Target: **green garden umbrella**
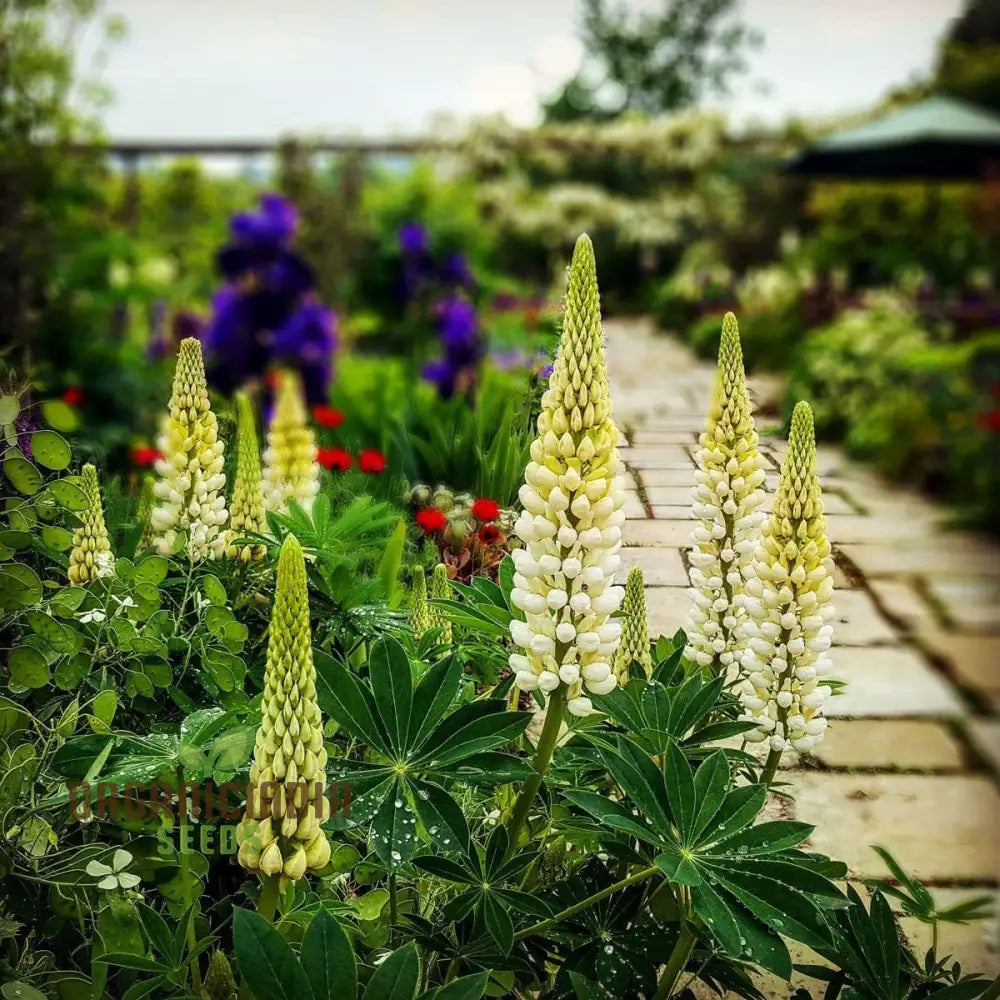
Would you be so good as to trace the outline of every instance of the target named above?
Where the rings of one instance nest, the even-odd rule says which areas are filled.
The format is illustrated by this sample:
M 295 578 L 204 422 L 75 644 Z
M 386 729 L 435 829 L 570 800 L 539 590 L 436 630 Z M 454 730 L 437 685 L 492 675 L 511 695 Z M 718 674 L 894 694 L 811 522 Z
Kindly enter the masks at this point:
M 943 180 L 968 181 L 981 180 L 1000 169 L 1000 118 L 973 105 L 942 96 L 935 96 L 882 116 L 863 125 L 834 133 L 813 144 L 786 164 L 785 170 L 798 175 L 815 177 L 899 180 Z

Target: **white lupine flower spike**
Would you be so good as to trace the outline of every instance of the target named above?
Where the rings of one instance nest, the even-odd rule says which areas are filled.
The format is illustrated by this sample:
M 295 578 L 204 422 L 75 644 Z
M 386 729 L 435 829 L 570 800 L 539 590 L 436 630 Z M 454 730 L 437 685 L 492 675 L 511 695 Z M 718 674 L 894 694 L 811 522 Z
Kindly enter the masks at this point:
M 745 610 L 743 605 L 746 576 L 759 541 L 763 515 L 758 509 L 766 496 L 762 488 L 765 478 L 745 378 L 737 320 L 733 313 L 727 313 L 723 321 L 714 394 L 705 431 L 701 434 L 692 500 L 696 525 L 691 536 L 690 564 L 693 602 L 687 628 L 687 657 L 700 665 L 728 675 L 734 681 L 738 675 Z
M 314 434 L 308 424 L 308 416 L 299 379 L 295 372 L 285 371 L 280 373 L 273 416 L 267 434 L 267 445 L 263 455 L 264 467 L 264 492 L 267 509 L 279 513 L 287 513 L 289 500 L 294 500 L 308 513 L 320 488 L 320 471 Z
M 549 386 L 545 393 L 520 497 L 523 508 L 514 529 L 526 547 L 513 552 L 516 570 L 511 599 L 527 619 L 511 623 L 511 636 L 520 650 L 509 658 L 520 690 L 552 692 L 561 687 L 569 713 L 584 717 L 594 710 L 585 693 L 608 694 L 617 685 L 612 665 L 620 641 L 621 623 L 611 618 L 621 604 L 624 589 L 613 584 L 619 566 L 625 492 L 617 449 L 618 432 L 612 420 L 593 246 L 585 234 L 578 239 L 569 272 L 562 332 Z
M 757 722 L 758 728 L 745 736 L 751 742 L 769 742 L 768 781 L 772 777 L 781 753 L 788 745 L 799 751 L 809 751 L 822 739 L 826 725 L 822 708 L 832 692 L 827 682 L 833 665 L 828 654 L 832 633 L 833 561 L 825 527 L 821 491 L 816 470 L 816 452 L 812 411 L 807 403 L 798 402 L 793 413 L 787 454 L 783 465 L 774 508 L 753 563 L 753 577 L 747 581 L 747 646 L 742 659 L 743 674 L 739 692 L 744 710 L 743 720 Z
M 218 435 L 217 421 L 210 404 L 200 342 L 193 337 L 181 341 L 167 418 L 158 442 L 162 457 L 154 466 L 159 478 L 153 489 L 158 503 L 150 515 L 151 545 L 161 555 L 174 553 L 180 538 L 191 562 L 221 557 L 225 549 L 226 536 L 222 529 L 228 517 L 224 492 L 224 446 Z

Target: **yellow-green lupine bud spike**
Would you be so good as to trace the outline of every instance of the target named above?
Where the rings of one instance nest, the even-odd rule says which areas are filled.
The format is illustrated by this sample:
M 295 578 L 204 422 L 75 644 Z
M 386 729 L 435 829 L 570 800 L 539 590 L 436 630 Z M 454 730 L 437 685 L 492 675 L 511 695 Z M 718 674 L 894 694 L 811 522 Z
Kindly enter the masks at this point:
M 141 533 L 136 548 L 136 555 L 144 553 L 151 547 L 154 534 L 151 522 L 151 517 L 155 502 L 155 477 L 150 474 L 146 474 L 143 479 L 140 497 L 137 509 L 137 522 L 141 527 Z
M 583 692 L 608 693 L 617 683 L 612 666 L 620 639 L 621 624 L 610 617 L 619 607 L 625 591 L 613 583 L 619 565 L 625 489 L 617 447 L 618 432 L 612 420 L 593 246 L 585 235 L 578 239 L 570 268 L 560 342 L 548 390 L 543 394 L 541 412 L 519 496 L 523 509 L 513 529 L 526 545 L 512 553 L 516 570 L 510 600 L 526 617 L 511 623 L 511 637 L 520 650 L 509 658 L 520 690 L 552 692 L 564 685 L 568 711 L 581 717 L 590 713 L 593 705 Z
M 422 566 L 414 566 L 413 571 L 410 610 L 410 622 L 413 633 L 419 639 L 432 625 L 432 620 L 427 598 L 427 592 L 425 572 Z
M 308 416 L 299 379 L 295 372 L 284 371 L 279 374 L 274 413 L 267 435 L 267 446 L 264 453 L 264 492 L 267 509 L 280 513 L 287 513 L 289 500 L 294 500 L 308 513 L 320 488 L 320 475 L 314 434 L 308 424 Z
M 758 510 L 765 497 L 763 486 L 765 475 L 745 379 L 737 319 L 731 311 L 724 316 L 712 403 L 696 457 L 695 487 L 692 491 L 694 524 L 689 555 L 693 602 L 687 627 L 688 645 L 685 655 L 699 665 L 737 677 L 743 648 L 744 594 L 746 581 L 759 540 L 764 515 Z
M 180 537 L 184 542 L 184 549 L 192 562 L 221 557 L 225 548 L 225 534 L 222 528 L 228 517 L 225 501 L 224 446 L 218 434 L 217 420 L 211 409 L 200 342 L 195 338 L 186 338 L 181 343 L 176 365 L 169 411 L 158 442 L 162 457 L 154 465 L 159 477 L 153 489 L 158 503 L 151 514 L 152 547 L 162 555 L 172 555 Z
M 105 523 L 96 468 L 90 463 L 83 467 L 81 475 L 81 488 L 87 500 L 87 508 L 79 514 L 81 524 L 74 532 L 72 549 L 70 553 L 68 576 L 71 585 L 84 586 L 98 578 L 109 575 L 114 572 L 114 560 Z
M 452 592 L 448 572 L 446 565 L 440 563 L 435 566 L 432 576 L 430 590 L 430 596 L 433 601 L 447 600 L 452 598 Z M 451 621 L 440 607 L 430 603 L 429 608 L 430 623 L 432 627 L 440 630 L 440 642 L 451 645 L 453 638 L 452 625 Z
M 250 401 L 245 394 L 241 393 L 236 396 L 237 422 L 237 463 L 233 493 L 230 505 L 230 540 L 226 554 L 243 562 L 258 561 L 264 558 L 266 547 L 262 544 L 235 545 L 233 540 L 251 534 L 262 534 L 266 529 L 263 482 L 261 474 L 258 442 L 254 415 Z
M 208 1000 L 230 1000 L 236 995 L 237 987 L 230 963 L 224 952 L 216 948 L 211 955 L 204 981 L 204 993 Z
M 316 678 L 312 655 L 306 570 L 301 546 L 293 535 L 283 541 L 278 562 L 275 598 L 271 616 L 260 724 L 256 735 L 246 812 L 238 831 L 240 865 L 290 881 L 324 866 L 329 856 L 316 838 L 325 836 L 319 826 L 329 815 L 329 803 L 324 799 L 327 753 L 322 741 L 323 721 L 316 697 Z
M 821 491 L 816 469 L 816 453 L 812 410 L 802 401 L 795 408 L 773 513 L 766 525 L 753 565 L 754 576 L 747 581 L 745 604 L 748 614 L 744 629 L 748 643 L 742 659 L 743 678 L 738 691 L 745 711 L 741 718 L 757 723 L 759 728 L 744 737 L 755 742 L 769 741 L 771 751 L 780 752 L 788 746 L 808 752 L 821 740 L 827 724 L 822 709 L 832 690 L 825 682 L 833 666 L 828 655 L 832 634 L 833 561 L 825 527 Z
M 628 681 L 630 664 L 634 662 L 641 664 L 647 677 L 651 677 L 653 668 L 649 638 L 643 573 L 641 567 L 633 566 L 627 577 L 621 617 L 622 627 L 622 636 L 615 662 L 615 672 L 620 684 Z

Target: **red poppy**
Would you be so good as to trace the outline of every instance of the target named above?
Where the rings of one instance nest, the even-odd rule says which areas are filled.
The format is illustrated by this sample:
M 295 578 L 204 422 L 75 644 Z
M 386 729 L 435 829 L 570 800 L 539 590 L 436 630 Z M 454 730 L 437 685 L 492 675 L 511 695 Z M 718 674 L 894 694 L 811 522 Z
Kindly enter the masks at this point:
M 317 425 L 325 428 L 334 429 L 338 427 L 344 422 L 345 416 L 343 412 L 331 406 L 324 404 L 319 404 L 312 407 L 312 416 Z
M 349 469 L 353 463 L 353 459 L 350 453 L 344 449 L 340 448 L 320 447 L 317 451 L 317 460 L 324 468 L 334 471 L 345 471 Z
M 360 452 L 358 459 L 359 468 L 363 473 L 370 474 L 377 474 L 383 472 L 386 467 L 386 460 L 384 455 L 376 449 L 367 449 Z
M 1000 431 L 1000 409 L 995 409 L 988 412 L 977 415 L 977 422 L 982 429 L 995 433 Z
M 426 534 L 430 534 L 444 530 L 447 526 L 448 522 L 444 513 L 436 508 L 429 508 L 418 511 L 415 515 L 416 522 Z
M 504 540 L 504 535 L 496 525 L 490 524 L 484 524 L 477 533 L 477 537 L 481 543 L 488 546 L 500 543 Z
M 494 500 L 486 498 L 479 498 L 472 504 L 471 511 L 473 517 L 480 521 L 486 522 L 496 520 L 500 514 L 500 508 L 498 503 Z
M 68 405 L 74 407 L 78 407 L 82 405 L 84 400 L 84 390 L 78 386 L 70 386 L 62 394 L 62 401 Z
M 145 467 L 152 466 L 155 462 L 163 457 L 162 452 L 158 449 L 147 446 L 133 448 L 131 455 L 133 463 L 138 466 Z

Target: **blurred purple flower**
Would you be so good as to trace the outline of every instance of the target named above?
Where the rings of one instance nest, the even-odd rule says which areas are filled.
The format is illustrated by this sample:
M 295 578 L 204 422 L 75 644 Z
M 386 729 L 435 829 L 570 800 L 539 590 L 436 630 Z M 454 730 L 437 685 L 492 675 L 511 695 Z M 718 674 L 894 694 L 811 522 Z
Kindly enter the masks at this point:
M 464 254 L 460 253 L 454 253 L 446 257 L 440 269 L 441 280 L 445 283 L 465 287 L 472 287 L 475 283 Z
M 496 311 L 501 312 L 510 311 L 518 307 L 518 299 L 516 295 L 510 292 L 499 292 L 493 297 L 492 304 L 492 308 Z
M 461 383 L 471 395 L 477 380 L 477 366 L 485 352 L 485 343 L 480 335 L 478 317 L 474 306 L 464 298 L 452 297 L 439 301 L 435 311 L 443 355 L 440 359 L 431 362 L 424 366 L 423 377 L 437 386 L 441 398 L 449 398 Z
M 427 254 L 429 247 L 429 241 L 427 231 L 421 223 L 414 221 L 408 221 L 397 229 L 397 242 L 404 255 L 417 256 Z

